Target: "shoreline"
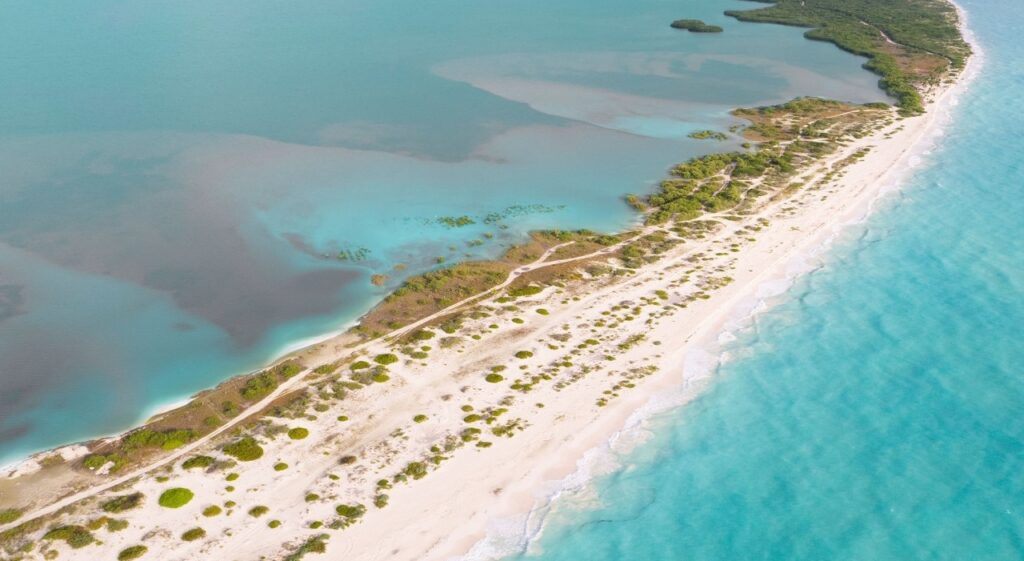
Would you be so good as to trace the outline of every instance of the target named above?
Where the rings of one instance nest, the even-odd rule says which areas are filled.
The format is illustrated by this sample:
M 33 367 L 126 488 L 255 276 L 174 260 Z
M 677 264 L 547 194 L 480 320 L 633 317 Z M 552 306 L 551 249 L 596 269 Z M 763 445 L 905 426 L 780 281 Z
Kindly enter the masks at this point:
M 635 410 L 621 419 L 621 427 L 600 440 L 573 461 L 560 464 L 552 471 L 566 474 L 549 485 L 550 491 L 539 495 L 528 510 L 510 511 L 486 521 L 487 529 L 461 554 L 435 558 L 449 561 L 492 561 L 524 553 L 543 536 L 550 515 L 564 497 L 571 501 L 579 493 L 597 494 L 592 485 L 600 477 L 623 469 L 620 459 L 631 451 L 618 449 L 622 439 L 631 450 L 652 438 L 651 420 L 684 407 L 701 393 L 704 384 L 711 383 L 718 369 L 730 360 L 726 348 L 738 332 L 753 328 L 758 316 L 786 300 L 795 283 L 828 264 L 821 263 L 824 255 L 832 250 L 836 241 L 853 227 L 865 224 L 891 195 L 901 192 L 912 177 L 927 162 L 926 158 L 936 147 L 954 120 L 954 111 L 985 64 L 984 53 L 970 30 L 966 13 L 959 4 L 953 2 L 961 21 L 961 31 L 973 50 L 967 66 L 957 78 L 927 109 L 932 120 L 915 142 L 877 182 L 879 186 L 875 193 L 851 210 L 854 215 L 835 224 L 832 229 L 808 240 L 805 248 L 796 248 L 779 260 L 778 270 L 750 286 L 747 301 L 736 302 L 728 308 L 727 317 L 708 326 L 703 338 L 686 344 L 680 371 L 697 371 L 693 376 L 683 376 L 680 384 L 666 395 L 650 392 L 647 400 Z M 520 532 L 509 532 L 510 527 L 522 528 Z M 705 362 L 696 368 L 689 366 L 695 362 Z
M 590 465 L 586 462 L 643 427 L 649 415 L 685 405 L 711 380 L 715 366 L 707 365 L 695 374 L 664 369 L 639 392 L 629 395 L 600 414 L 548 427 L 553 435 L 490 463 L 506 466 L 524 457 L 532 458 L 528 468 L 507 467 L 498 474 L 488 474 L 485 481 L 466 482 L 477 472 L 466 464 L 432 476 L 433 489 L 445 489 L 446 506 L 440 508 L 441 494 L 422 488 L 410 489 L 414 497 L 403 497 L 406 510 L 423 515 L 439 508 L 432 525 L 417 523 L 416 517 L 396 520 L 370 519 L 347 531 L 343 553 L 353 559 L 380 559 L 382 554 L 375 542 L 382 535 L 411 536 L 394 542 L 393 559 L 476 561 L 509 555 L 518 551 L 494 551 L 487 538 L 500 542 L 509 541 L 508 533 L 500 530 L 501 526 L 543 530 L 543 514 L 561 494 L 587 486 Z M 752 269 L 760 272 L 732 286 L 737 291 L 725 301 L 713 299 L 715 307 L 700 315 L 697 326 L 686 331 L 685 341 L 658 360 L 665 365 L 693 364 L 696 355 L 710 356 L 714 365 L 720 359 L 708 351 L 717 348 L 720 335 L 737 329 L 731 322 L 748 323 L 755 314 L 776 303 L 796 279 L 814 268 L 801 265 L 792 273 L 793 264 L 805 264 L 830 247 L 837 235 L 853 224 L 864 223 L 882 198 L 898 189 L 941 135 L 959 93 L 965 90 L 976 70 L 962 72 L 953 87 L 947 87 L 930 105 L 927 114 L 901 121 L 901 126 L 913 121 L 916 125 L 909 133 L 913 140 L 906 144 L 906 132 L 895 135 L 888 145 L 903 147 L 895 158 L 877 149 L 849 169 L 861 171 L 859 178 L 839 180 L 840 188 L 859 182 L 861 187 L 842 206 L 841 220 L 824 208 L 816 209 L 819 221 L 809 237 L 805 230 L 798 234 L 776 233 L 792 243 L 785 253 L 771 258 L 772 267 Z M 667 391 L 675 391 L 667 404 L 652 404 Z M 536 532 L 516 540 L 525 546 L 541 534 Z M 767 295 L 759 295 L 760 289 L 774 285 Z M 492 496 L 500 490 L 498 501 Z M 560 435 L 560 443 L 551 444 Z M 554 488 L 550 493 L 537 492 Z
M 816 268 L 812 265 L 850 225 L 864 223 L 885 196 L 900 189 L 942 135 L 961 96 L 982 67 L 983 57 L 960 7 L 961 31 L 975 51 L 952 85 L 943 85 L 924 113 L 886 126 L 887 137 L 878 132 L 851 146 L 843 146 L 831 161 L 834 167 L 860 147 L 874 146 L 864 159 L 848 166 L 819 204 L 803 189 L 791 198 L 807 201 L 807 207 L 787 213 L 790 198 L 768 204 L 753 215 L 771 219 L 772 226 L 739 254 L 705 260 L 718 271 L 731 264 L 737 281 L 718 289 L 709 303 L 693 300 L 690 308 L 651 328 L 649 334 L 665 339 L 624 351 L 618 359 L 629 364 L 650 362 L 656 373 L 602 409 L 587 408 L 587 400 L 600 389 L 600 382 L 584 378 L 571 397 L 543 387 L 537 394 L 549 407 L 534 411 L 522 435 L 508 442 L 501 438 L 486 460 L 471 452 L 452 455 L 443 469 L 431 472 L 431 483 L 400 486 L 389 492 L 399 506 L 381 513 L 373 510 L 328 546 L 332 556 L 343 554 L 352 559 L 488 559 L 488 529 L 503 526 L 523 527 L 522 548 L 543 534 L 546 514 L 561 496 L 586 487 L 595 475 L 591 468 L 618 453 L 614 448 L 639 441 L 651 416 L 685 405 L 710 382 L 724 357 L 720 345 L 755 320 L 757 314 L 783 299 L 796 280 Z M 644 301 L 666 273 L 734 240 L 742 226 L 754 224 L 751 216 L 704 241 L 672 252 L 664 260 L 638 269 L 634 277 L 590 291 L 571 286 L 562 288 L 579 304 L 554 304 L 562 290 L 545 289 L 539 298 L 518 304 L 551 306 L 551 317 L 533 320 L 488 344 L 461 343 L 455 351 L 432 350 L 430 370 L 409 363 L 395 367 L 393 389 L 384 393 L 370 389 L 342 407 L 360 413 L 350 430 L 326 426 L 333 412 L 310 427 L 317 433 L 296 457 L 294 443 L 269 441 L 267 457 L 291 457 L 295 467 L 282 480 L 273 474 L 259 474 L 259 466 L 243 466 L 249 494 L 267 489 L 279 496 L 302 496 L 317 478 L 338 468 L 329 451 L 354 451 L 376 471 L 417 458 L 417 450 L 388 448 L 379 453 L 374 439 L 387 443 L 386 427 L 402 425 L 397 433 L 414 445 L 430 441 L 460 422 L 461 413 L 444 410 L 449 397 L 496 403 L 502 392 L 498 387 L 471 388 L 465 384 L 471 371 L 539 340 L 541 330 L 554 330 L 556 325 L 599 319 L 597 308 L 619 298 Z M 250 525 L 236 535 L 219 520 L 203 523 L 228 535 L 203 546 L 202 555 L 270 553 L 266 531 Z M 393 349 L 394 338 L 382 337 L 336 352 L 353 359 Z M 169 460 L 159 460 L 122 483 L 156 494 L 164 481 L 150 473 Z M 303 503 L 278 505 L 275 514 L 288 522 L 323 513 L 321 505 Z M 173 482 L 213 494 L 210 478 L 201 473 L 168 471 Z M 148 505 L 139 514 L 145 521 L 159 515 L 172 525 L 189 519 Z M 276 399 L 306 385 L 308 370 L 270 396 Z M 345 489 L 331 500 L 366 501 L 365 491 Z M 277 358 L 272 364 L 317 347 L 339 337 L 327 337 Z M 214 454 L 211 444 L 219 429 L 186 450 Z M 429 411 L 431 419 L 421 427 L 407 425 L 410 415 Z M 492 289 L 470 298 L 476 307 L 493 303 Z M 354 474 L 347 476 L 353 488 L 373 477 Z M 546 350 L 534 348 L 539 359 L 558 358 Z M 496 541 L 508 540 L 510 533 L 495 531 Z M 432 399 L 428 394 L 446 389 L 452 393 Z M 189 557 L 189 548 L 167 555 Z M 387 403 L 374 403 L 374 395 L 387 396 Z M 546 428 L 544 435 L 528 428 L 532 425 Z M 385 535 L 390 537 L 386 553 L 380 537 Z M 108 547 L 123 546 L 112 535 Z M 480 467 L 504 466 L 481 473 Z

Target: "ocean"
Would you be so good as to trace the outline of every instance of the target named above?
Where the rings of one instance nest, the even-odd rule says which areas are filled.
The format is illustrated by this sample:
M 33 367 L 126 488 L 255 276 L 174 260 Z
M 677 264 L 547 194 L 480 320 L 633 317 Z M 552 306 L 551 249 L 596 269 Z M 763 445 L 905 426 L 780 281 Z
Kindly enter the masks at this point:
M 1024 558 L 1024 295 L 1024 136 L 1024 115 L 1014 109 L 1024 92 L 1023 58 L 1024 5 L 1010 0 L 964 0 L 970 26 L 984 52 L 984 66 L 956 108 L 947 129 L 899 191 L 887 195 L 867 222 L 849 227 L 796 283 L 718 350 L 724 358 L 699 396 L 686 405 L 652 415 L 618 440 L 634 442 L 627 452 L 610 450 L 592 454 L 580 473 L 597 472 L 591 479 L 571 478 L 545 510 L 534 513 L 528 538 L 509 536 L 494 542 L 519 549 L 510 557 L 519 561 L 742 560 L 1016 560 Z
M 494 257 L 535 228 L 586 228 L 615 232 L 638 219 L 622 195 L 650 192 L 670 165 L 693 156 L 735 147 L 740 139 L 712 142 L 687 138 L 696 129 L 729 130 L 731 108 L 781 102 L 802 94 L 860 102 L 886 99 L 859 59 L 824 43 L 806 41 L 798 28 L 740 23 L 721 14 L 726 9 L 752 6 L 737 0 L 535 0 L 415 3 L 350 0 L 272 1 L 37 0 L 6 2 L 0 24 L 0 345 L 0 466 L 53 446 L 123 431 L 159 408 L 230 377 L 259 367 L 295 344 L 348 326 L 406 277 L 457 260 Z M 724 26 L 721 35 L 698 35 L 671 29 L 668 22 L 685 16 Z M 465 216 L 474 223 L 452 228 L 444 218 Z M 370 284 L 375 273 L 390 276 L 384 287 Z

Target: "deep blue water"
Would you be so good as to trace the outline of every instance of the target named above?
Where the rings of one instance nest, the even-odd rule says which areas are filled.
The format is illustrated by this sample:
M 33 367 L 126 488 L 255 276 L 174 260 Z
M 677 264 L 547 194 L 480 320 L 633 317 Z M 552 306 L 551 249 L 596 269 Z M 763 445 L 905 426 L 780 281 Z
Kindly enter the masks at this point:
M 972 0 L 963 2 L 988 59 L 983 72 L 957 110 L 954 124 L 908 185 L 865 224 L 854 228 L 831 250 L 824 267 L 799 281 L 778 306 L 767 311 L 727 349 L 734 359 L 721 366 L 712 385 L 695 402 L 652 419 L 654 436 L 631 455 L 620 458 L 623 468 L 592 483 L 600 505 L 583 508 L 575 500 L 559 503 L 531 552 L 516 559 L 535 561 L 726 560 L 1018 560 L 1024 558 L 1024 285 L 1024 113 L 1011 109 L 1024 94 L 1023 55 L 1024 4 L 1010 0 Z
M 724 9 L 750 5 L 734 0 L 440 0 L 435 2 L 344 0 L 91 0 L 0 0 L 0 401 L 0 463 L 42 448 L 125 429 L 155 405 L 179 398 L 268 361 L 287 344 L 337 328 L 356 318 L 407 275 L 433 267 L 438 256 L 451 260 L 495 255 L 534 227 L 620 229 L 636 218 L 620 198 L 627 192 L 645 192 L 678 160 L 735 145 L 687 139 L 691 130 L 729 127 L 732 107 L 784 101 L 796 95 L 819 95 L 861 101 L 882 99 L 874 77 L 859 67 L 862 61 L 829 45 L 806 41 L 798 29 L 739 23 L 721 15 Z M 700 36 L 670 29 L 667 23 L 685 15 L 724 25 L 721 36 Z M 470 228 L 447 228 L 436 219 L 463 214 L 478 219 Z M 390 286 L 375 289 L 368 280 L 375 273 L 391 274 Z M 344 250 L 365 255 L 359 263 L 337 259 Z

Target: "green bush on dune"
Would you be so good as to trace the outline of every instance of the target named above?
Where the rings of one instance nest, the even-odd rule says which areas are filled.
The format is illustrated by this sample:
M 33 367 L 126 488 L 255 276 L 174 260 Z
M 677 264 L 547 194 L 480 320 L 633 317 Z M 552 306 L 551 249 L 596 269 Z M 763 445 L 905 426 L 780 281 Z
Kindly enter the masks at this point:
M 259 459 L 263 454 L 263 449 L 252 436 L 247 436 L 225 446 L 224 445 L 223 452 L 228 455 L 240 461 L 253 461 Z
M 143 555 L 149 550 L 145 545 L 136 545 L 123 549 L 118 555 L 118 561 L 128 561 L 137 559 Z
M 168 489 L 161 494 L 158 500 L 159 505 L 166 508 L 179 508 L 189 503 L 194 498 L 194 493 L 189 489 L 180 487 Z

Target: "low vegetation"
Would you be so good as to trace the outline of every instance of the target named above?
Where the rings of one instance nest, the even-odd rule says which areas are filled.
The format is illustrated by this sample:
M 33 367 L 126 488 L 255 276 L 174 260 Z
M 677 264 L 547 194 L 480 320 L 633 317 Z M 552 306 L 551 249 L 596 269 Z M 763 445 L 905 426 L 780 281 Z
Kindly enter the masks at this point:
M 207 507 L 202 511 L 202 515 L 206 517 L 213 517 L 218 515 L 222 513 L 222 508 L 216 505 L 212 505 Z
M 158 500 L 159 505 L 166 508 L 179 508 L 189 503 L 194 497 L 194 493 L 187 488 L 177 487 L 168 489 L 161 494 Z
M 78 549 L 89 545 L 93 543 L 95 539 L 89 530 L 82 526 L 74 525 L 57 527 L 48 531 L 43 535 L 43 539 L 48 540 L 57 540 L 66 542 L 71 548 Z
M 284 561 L 301 561 L 307 554 L 312 553 L 323 554 L 326 550 L 326 542 L 329 537 L 327 534 L 320 534 L 310 538 L 301 545 L 292 553 L 285 557 Z
M 199 527 L 195 527 L 186 531 L 181 535 L 181 540 L 190 542 L 198 540 L 203 538 L 206 536 L 206 532 L 203 528 Z
M 143 545 L 135 545 L 124 549 L 118 554 L 117 561 L 128 561 L 140 558 L 146 553 L 148 552 L 148 547 Z
M 904 114 L 915 114 L 924 111 L 919 86 L 939 79 L 947 68 L 962 69 L 970 50 L 956 27 L 957 17 L 954 6 L 943 0 L 778 0 L 771 6 L 754 10 L 730 10 L 725 13 L 743 21 L 772 23 L 812 28 L 805 35 L 808 39 L 831 42 L 842 49 L 869 59 L 864 67 L 882 76 L 880 86 L 897 100 Z
M 269 512 L 269 508 L 266 506 L 260 505 L 252 508 L 247 512 L 250 516 L 258 518 Z
M 708 130 L 702 130 L 693 132 L 688 135 L 689 138 L 701 140 L 708 140 L 723 141 L 728 139 L 727 135 L 718 131 Z
M 207 468 L 214 464 L 215 460 L 209 456 L 195 456 L 182 463 L 182 468 L 186 470 L 196 468 Z
M 13 522 L 22 516 L 22 512 L 17 509 L 5 509 L 0 511 L 0 524 L 7 524 Z
M 722 27 L 714 25 L 710 25 L 700 20 L 694 19 L 680 19 L 672 22 L 670 27 L 677 29 L 686 30 L 691 32 L 704 33 L 719 33 L 723 31 Z
M 247 436 L 238 440 L 223 447 L 223 452 L 228 455 L 240 461 L 255 461 L 263 456 L 264 450 L 253 437 Z
M 101 503 L 100 507 L 104 512 L 111 513 L 118 513 L 133 509 L 141 506 L 144 496 L 141 492 L 114 497 Z

